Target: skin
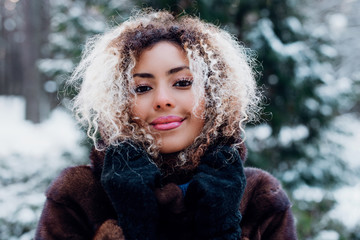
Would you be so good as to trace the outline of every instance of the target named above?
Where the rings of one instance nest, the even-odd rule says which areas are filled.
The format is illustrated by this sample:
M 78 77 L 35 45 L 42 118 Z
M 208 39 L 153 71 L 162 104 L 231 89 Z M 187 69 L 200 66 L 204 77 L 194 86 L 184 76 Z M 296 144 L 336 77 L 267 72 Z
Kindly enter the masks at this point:
M 193 113 L 193 107 L 195 104 L 195 97 L 192 88 L 193 77 L 189 69 L 189 62 L 183 49 L 175 43 L 165 41 L 161 41 L 143 51 L 138 59 L 133 72 L 133 76 L 135 83 L 135 89 L 136 95 L 132 109 L 134 116 L 141 119 L 145 124 L 149 124 L 151 130 L 156 138 L 160 140 L 160 153 L 166 154 L 181 151 L 193 143 L 195 139 L 200 133 L 204 125 L 204 119 L 201 117 L 204 112 L 204 104 L 199 104 L 199 107 Z

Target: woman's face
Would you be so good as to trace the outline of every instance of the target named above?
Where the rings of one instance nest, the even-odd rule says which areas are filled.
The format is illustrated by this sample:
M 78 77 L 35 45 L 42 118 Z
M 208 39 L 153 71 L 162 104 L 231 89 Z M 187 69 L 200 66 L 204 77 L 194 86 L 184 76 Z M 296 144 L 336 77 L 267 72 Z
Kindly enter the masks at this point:
M 195 97 L 192 88 L 193 77 L 189 69 L 189 64 L 185 53 L 177 44 L 166 41 L 161 41 L 143 51 L 139 57 L 133 72 L 133 76 L 135 83 L 136 98 L 132 110 L 134 116 L 139 118 L 149 125 L 155 137 L 160 138 L 161 143 L 160 150 L 161 153 L 172 153 L 180 151 L 184 149 L 193 143 L 195 138 L 199 135 L 204 125 L 204 121 L 201 117 L 204 111 L 204 104 L 200 104 L 196 111 L 196 116 L 193 112 L 193 107 L 195 103 Z

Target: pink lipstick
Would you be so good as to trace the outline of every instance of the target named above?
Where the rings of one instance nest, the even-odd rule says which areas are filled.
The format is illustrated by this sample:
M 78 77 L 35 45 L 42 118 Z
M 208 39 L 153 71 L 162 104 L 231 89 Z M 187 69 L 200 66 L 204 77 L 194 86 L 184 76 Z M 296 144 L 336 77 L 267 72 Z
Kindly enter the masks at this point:
M 185 119 L 177 116 L 164 116 L 156 119 L 150 123 L 156 130 L 169 130 L 174 129 L 180 126 Z

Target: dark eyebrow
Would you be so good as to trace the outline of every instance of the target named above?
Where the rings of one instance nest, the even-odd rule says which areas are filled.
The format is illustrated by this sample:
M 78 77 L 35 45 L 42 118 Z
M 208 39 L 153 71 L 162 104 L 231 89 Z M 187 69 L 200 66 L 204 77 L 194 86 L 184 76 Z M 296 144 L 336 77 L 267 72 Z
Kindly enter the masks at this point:
M 146 78 L 154 78 L 154 76 L 152 74 L 148 73 L 137 73 L 133 74 L 134 79 L 135 77 Z
M 165 73 L 167 74 L 165 75 L 169 75 L 174 74 L 181 71 L 185 69 L 189 69 L 189 67 L 187 66 L 181 66 L 179 67 L 178 67 L 171 69 Z M 154 78 L 154 75 L 149 73 L 137 73 L 133 74 L 134 79 L 135 77 L 146 78 Z
M 182 71 L 184 69 L 189 69 L 189 67 L 187 66 L 181 66 L 179 67 L 178 67 L 171 69 L 167 72 L 167 75 L 169 75 Z

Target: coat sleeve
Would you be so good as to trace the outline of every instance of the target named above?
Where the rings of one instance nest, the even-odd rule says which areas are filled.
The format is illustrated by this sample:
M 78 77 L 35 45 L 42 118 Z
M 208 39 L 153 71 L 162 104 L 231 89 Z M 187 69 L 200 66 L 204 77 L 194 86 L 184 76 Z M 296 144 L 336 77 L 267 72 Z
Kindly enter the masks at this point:
M 255 240 L 265 239 L 270 240 L 276 240 L 280 239 L 295 240 L 297 239 L 294 219 L 291 210 L 291 204 L 289 199 L 277 179 L 268 173 L 262 170 L 253 168 L 245 168 L 245 172 L 247 179 L 247 184 L 243 198 L 241 203 L 240 210 L 243 214 L 243 218 L 241 223 L 243 232 L 242 239 L 246 240 L 250 239 Z
M 124 239 L 121 227 L 118 226 L 116 222 L 114 212 L 100 185 L 93 176 L 89 167 L 84 166 L 65 169 L 57 179 L 50 186 L 46 194 L 47 198 L 37 227 L 35 238 L 36 240 L 67 239 L 106 239 L 110 240 L 114 239 Z
M 274 214 L 264 221 L 263 222 L 259 229 L 258 233 L 261 234 L 261 239 L 277 240 L 280 239 L 296 240 L 297 239 L 295 231 L 294 222 L 292 214 L 290 208 L 287 208 L 287 209 Z

